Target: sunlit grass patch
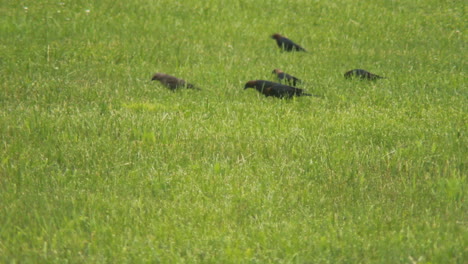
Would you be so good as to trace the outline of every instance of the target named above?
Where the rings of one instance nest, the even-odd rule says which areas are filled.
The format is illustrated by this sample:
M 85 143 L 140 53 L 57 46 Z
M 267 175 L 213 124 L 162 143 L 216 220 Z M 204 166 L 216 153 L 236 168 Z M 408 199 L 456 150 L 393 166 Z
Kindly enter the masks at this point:
M 170 105 L 166 105 L 159 103 L 138 102 L 133 102 L 131 103 L 122 103 L 122 106 L 125 108 L 138 111 L 160 112 L 171 112 L 180 110 L 180 109 L 179 105 L 175 104 Z

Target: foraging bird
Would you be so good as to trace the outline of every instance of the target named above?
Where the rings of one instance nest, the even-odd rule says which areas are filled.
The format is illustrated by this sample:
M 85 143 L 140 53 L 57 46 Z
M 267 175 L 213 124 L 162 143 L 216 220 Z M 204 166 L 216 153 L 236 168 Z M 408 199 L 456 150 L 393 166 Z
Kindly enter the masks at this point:
M 264 80 L 252 80 L 245 83 L 244 89 L 253 88 L 267 97 L 272 96 L 280 98 L 291 98 L 294 96 L 313 96 L 312 94 L 304 93 L 304 90 L 290 86 Z
M 304 48 L 299 45 L 295 43 L 291 40 L 277 33 L 275 35 L 274 33 L 271 37 L 276 40 L 278 47 L 284 51 L 302 51 L 307 52 Z
M 350 78 L 357 77 L 361 79 L 375 80 L 378 79 L 383 79 L 386 77 L 382 77 L 375 74 L 373 74 L 365 70 L 361 69 L 354 69 L 345 73 L 344 76 L 346 78 Z
M 201 90 L 200 88 L 196 87 L 192 84 L 188 83 L 184 80 L 167 74 L 161 73 L 157 73 L 152 77 L 152 81 L 157 80 L 171 90 L 175 90 L 179 88 L 183 88 Z
M 283 70 L 278 69 L 274 69 L 272 73 L 277 75 L 278 79 L 280 82 L 284 80 L 285 78 L 286 83 L 292 86 L 296 86 L 296 83 L 301 83 L 302 81 L 296 77 L 282 71 Z

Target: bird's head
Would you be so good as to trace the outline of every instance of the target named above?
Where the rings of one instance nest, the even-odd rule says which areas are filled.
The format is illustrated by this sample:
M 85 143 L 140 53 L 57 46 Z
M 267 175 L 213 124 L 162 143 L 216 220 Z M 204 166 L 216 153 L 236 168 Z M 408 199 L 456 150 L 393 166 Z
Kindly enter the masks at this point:
M 249 81 L 245 84 L 244 89 L 253 88 L 255 88 L 257 83 L 257 81 L 255 80 L 251 80 L 253 81 Z
M 277 39 L 276 40 L 281 38 L 283 36 L 277 33 L 274 34 L 270 37 L 273 39 Z
M 280 69 L 274 69 L 272 73 L 275 74 L 279 74 L 284 72 Z
M 161 73 L 157 73 L 155 74 L 154 74 L 151 80 L 153 81 L 154 80 L 161 80 L 163 76 L 163 74 Z

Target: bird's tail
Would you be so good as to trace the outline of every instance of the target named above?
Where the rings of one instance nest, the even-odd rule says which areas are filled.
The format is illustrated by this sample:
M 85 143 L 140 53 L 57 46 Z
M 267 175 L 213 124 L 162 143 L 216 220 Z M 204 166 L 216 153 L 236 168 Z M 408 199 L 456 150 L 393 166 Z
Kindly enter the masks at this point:
M 192 84 L 188 84 L 186 87 L 189 89 L 198 90 L 202 90 L 202 89 Z

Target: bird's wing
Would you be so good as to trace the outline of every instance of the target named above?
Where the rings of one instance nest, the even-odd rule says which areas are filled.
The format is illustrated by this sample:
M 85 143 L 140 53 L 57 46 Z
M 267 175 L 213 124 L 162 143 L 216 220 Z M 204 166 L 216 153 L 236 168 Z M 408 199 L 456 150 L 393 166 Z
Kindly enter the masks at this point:
M 289 80 L 301 81 L 298 79 L 298 78 L 289 74 L 286 74 L 286 78 Z
M 291 40 L 287 38 L 283 38 L 282 40 L 284 44 L 285 47 L 289 47 L 287 46 L 292 47 L 298 45 Z
M 181 79 L 175 78 L 170 78 L 167 80 L 170 85 L 174 87 L 180 87 L 185 86 L 187 85 L 185 81 Z
M 272 93 L 273 93 L 278 96 L 291 96 L 295 94 L 300 94 L 302 91 L 302 89 L 297 88 L 285 85 L 274 85 L 272 88 Z

